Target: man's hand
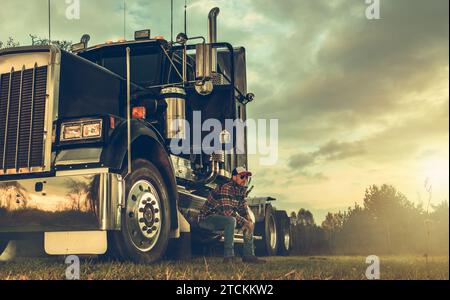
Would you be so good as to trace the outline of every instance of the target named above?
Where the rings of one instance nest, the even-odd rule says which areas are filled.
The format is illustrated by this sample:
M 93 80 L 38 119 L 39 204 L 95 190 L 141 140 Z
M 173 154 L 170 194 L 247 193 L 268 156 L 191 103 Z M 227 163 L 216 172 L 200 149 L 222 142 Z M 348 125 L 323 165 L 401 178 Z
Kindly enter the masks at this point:
M 245 235 L 248 231 L 249 233 L 253 232 L 254 228 L 254 223 L 252 221 L 246 220 L 242 228 L 243 228 L 243 231 Z

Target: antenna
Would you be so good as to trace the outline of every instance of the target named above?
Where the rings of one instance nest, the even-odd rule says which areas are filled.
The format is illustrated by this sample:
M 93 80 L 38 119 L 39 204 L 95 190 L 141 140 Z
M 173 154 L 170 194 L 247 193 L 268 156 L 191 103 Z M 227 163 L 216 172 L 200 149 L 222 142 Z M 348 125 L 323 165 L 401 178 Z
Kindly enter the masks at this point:
M 123 17 L 124 19 L 123 24 L 124 22 L 123 27 L 124 25 L 123 30 L 123 34 L 125 41 L 126 39 L 126 0 L 124 0 L 123 6 L 124 8 L 124 13 Z
M 173 42 L 173 0 L 171 0 L 171 42 Z
M 187 36 L 187 0 L 185 0 L 184 11 L 184 32 Z
M 51 0 L 48 0 L 48 32 L 49 46 L 51 43 Z

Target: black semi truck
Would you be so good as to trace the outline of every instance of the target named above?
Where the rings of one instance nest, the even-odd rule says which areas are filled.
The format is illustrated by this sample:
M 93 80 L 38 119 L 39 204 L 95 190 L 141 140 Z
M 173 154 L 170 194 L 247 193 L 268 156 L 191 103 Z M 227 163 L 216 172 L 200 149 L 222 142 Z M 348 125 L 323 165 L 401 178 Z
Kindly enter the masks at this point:
M 158 261 L 168 253 L 189 255 L 191 248 L 221 241 L 221 233 L 204 231 L 198 227 L 197 216 L 211 189 L 230 178 L 233 167 L 247 165 L 247 154 L 233 148 L 208 154 L 201 151 L 203 144 L 191 140 L 181 153 L 175 154 L 171 147 L 173 141 L 194 134 L 194 129 L 185 125 L 191 123 L 196 112 L 201 112 L 203 119 L 214 118 L 224 124 L 226 119 L 246 121 L 246 105 L 253 100 L 253 94 L 247 93 L 245 49 L 217 42 L 217 18 L 220 9 L 214 8 L 209 15 L 209 41 L 202 37 L 189 38 L 181 32 L 174 43 L 159 37 L 151 37 L 150 30 L 136 31 L 134 41 L 110 42 L 88 48 L 89 35 L 84 35 L 80 43 L 73 45 L 71 53 L 52 46 L 32 46 L 0 50 L 0 254 L 6 249 L 9 242 L 35 234 L 43 236 L 45 252 L 50 255 L 89 254 L 110 256 L 142 263 Z M 276 210 L 270 197 L 247 199 L 252 217 L 256 221 L 255 236 L 257 252 L 269 255 L 288 255 L 290 248 L 290 221 L 285 211 Z M 225 144 L 240 138 L 246 143 L 246 133 L 228 132 L 224 129 L 220 134 L 221 142 Z M 242 241 L 242 234 L 236 230 L 236 242 Z

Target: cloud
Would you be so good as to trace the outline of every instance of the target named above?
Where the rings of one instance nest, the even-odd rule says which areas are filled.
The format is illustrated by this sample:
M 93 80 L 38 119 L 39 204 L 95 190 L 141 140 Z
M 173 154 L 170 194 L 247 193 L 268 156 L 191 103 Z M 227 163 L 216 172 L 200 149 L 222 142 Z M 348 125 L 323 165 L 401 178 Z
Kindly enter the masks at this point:
M 335 140 L 332 140 L 320 147 L 317 151 L 306 153 L 299 153 L 292 156 L 289 161 L 289 166 L 293 169 L 303 169 L 314 165 L 319 159 L 322 163 L 330 161 L 347 159 L 348 158 L 361 155 L 365 153 L 366 151 L 362 142 L 361 141 L 351 142 L 339 142 Z M 323 176 L 315 176 L 318 178 L 323 178 Z
M 190 0 L 188 4 L 188 35 L 207 35 L 207 13 L 214 5 L 221 8 L 218 23 L 219 40 L 246 47 L 249 91 L 256 93 L 256 100 L 247 106 L 249 118 L 279 119 L 279 164 L 270 168 L 259 166 L 258 157 L 252 158 L 250 167 L 256 172 L 254 195 L 279 195 L 281 200 L 277 205 L 298 210 L 298 205 L 324 210 L 351 205 L 360 198 L 366 185 L 391 180 L 415 195 L 415 177 L 411 170 L 417 170 L 420 160 L 430 158 L 448 161 L 449 88 L 448 84 L 449 56 L 448 0 L 409 0 L 381 1 L 381 19 L 369 21 L 365 17 L 366 1 L 329 0 L 257 0 Z M 54 38 L 76 41 L 85 33 L 91 34 L 91 45 L 123 37 L 123 17 L 122 0 L 81 1 L 81 19 L 71 21 L 64 18 L 65 1 L 54 1 L 52 24 Z M 30 42 L 28 34 L 47 36 L 47 0 L 1 0 L 0 21 L 0 41 L 12 35 L 24 45 Z M 127 35 L 130 39 L 134 30 L 150 28 L 153 35 L 163 35 L 170 39 L 170 1 L 128 0 Z M 183 3 L 175 1 L 174 35 L 183 30 Z
M 271 69 L 276 72 L 270 77 L 278 80 L 272 86 L 282 86 L 283 90 L 280 95 L 275 87 L 272 92 L 266 92 L 258 98 L 254 109 L 265 116 L 276 115 L 280 120 L 284 120 L 284 138 L 299 136 L 306 139 L 329 138 L 337 132 L 353 130 L 376 125 L 389 116 L 402 117 L 418 109 L 407 100 L 426 90 L 431 90 L 442 75 L 448 73 L 448 25 L 448 1 L 408 1 L 391 1 L 383 3 L 382 20 L 376 21 L 369 21 L 364 18 L 365 2 L 339 1 L 303 1 L 296 5 L 286 2 L 273 4 L 265 3 L 271 8 L 266 10 L 266 16 L 296 24 L 297 30 L 285 38 L 283 42 L 275 44 L 277 55 L 270 61 Z
M 365 153 L 366 151 L 362 142 L 359 141 L 355 142 L 340 142 L 333 140 L 323 146 L 317 151 L 317 155 L 325 157 L 328 160 L 338 160 L 360 155 Z
M 300 153 L 291 157 L 290 160 L 289 164 L 291 168 L 299 168 L 301 169 L 311 165 L 315 163 L 316 158 L 314 154 L 315 153 Z

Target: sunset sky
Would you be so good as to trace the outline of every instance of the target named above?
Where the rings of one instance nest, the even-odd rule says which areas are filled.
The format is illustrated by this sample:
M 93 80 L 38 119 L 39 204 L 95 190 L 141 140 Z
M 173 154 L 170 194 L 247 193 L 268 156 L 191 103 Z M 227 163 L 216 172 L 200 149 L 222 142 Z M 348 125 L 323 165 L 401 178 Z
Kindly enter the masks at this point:
M 248 106 L 249 118 L 279 119 L 279 159 L 275 166 L 261 166 L 257 155 L 250 156 L 250 168 L 255 174 L 253 196 L 271 195 L 277 198 L 277 207 L 296 211 L 302 207 L 312 211 L 319 224 L 328 211 L 339 211 L 362 201 L 366 187 L 373 184 L 391 183 L 415 203 L 428 200 L 424 185 L 427 178 L 433 190 L 431 205 L 448 199 L 449 191 L 449 29 L 448 0 L 381 0 L 381 19 L 368 21 L 365 14 L 367 6 L 364 0 L 188 0 L 188 35 L 207 35 L 207 13 L 214 5 L 221 8 L 218 24 L 219 40 L 246 47 L 247 53 L 249 91 L 255 92 L 256 100 Z M 91 45 L 123 37 L 123 0 L 81 0 L 80 20 L 68 20 L 65 16 L 66 5 L 64 0 L 52 0 L 52 39 L 78 41 L 83 33 L 91 34 Z M 47 37 L 47 0 L 0 0 L 0 42 L 11 36 L 25 45 L 30 43 L 29 34 Z M 153 35 L 163 35 L 170 40 L 170 0 L 128 0 L 126 38 L 132 39 L 134 30 L 150 28 Z M 175 0 L 175 34 L 183 30 L 183 0 Z

